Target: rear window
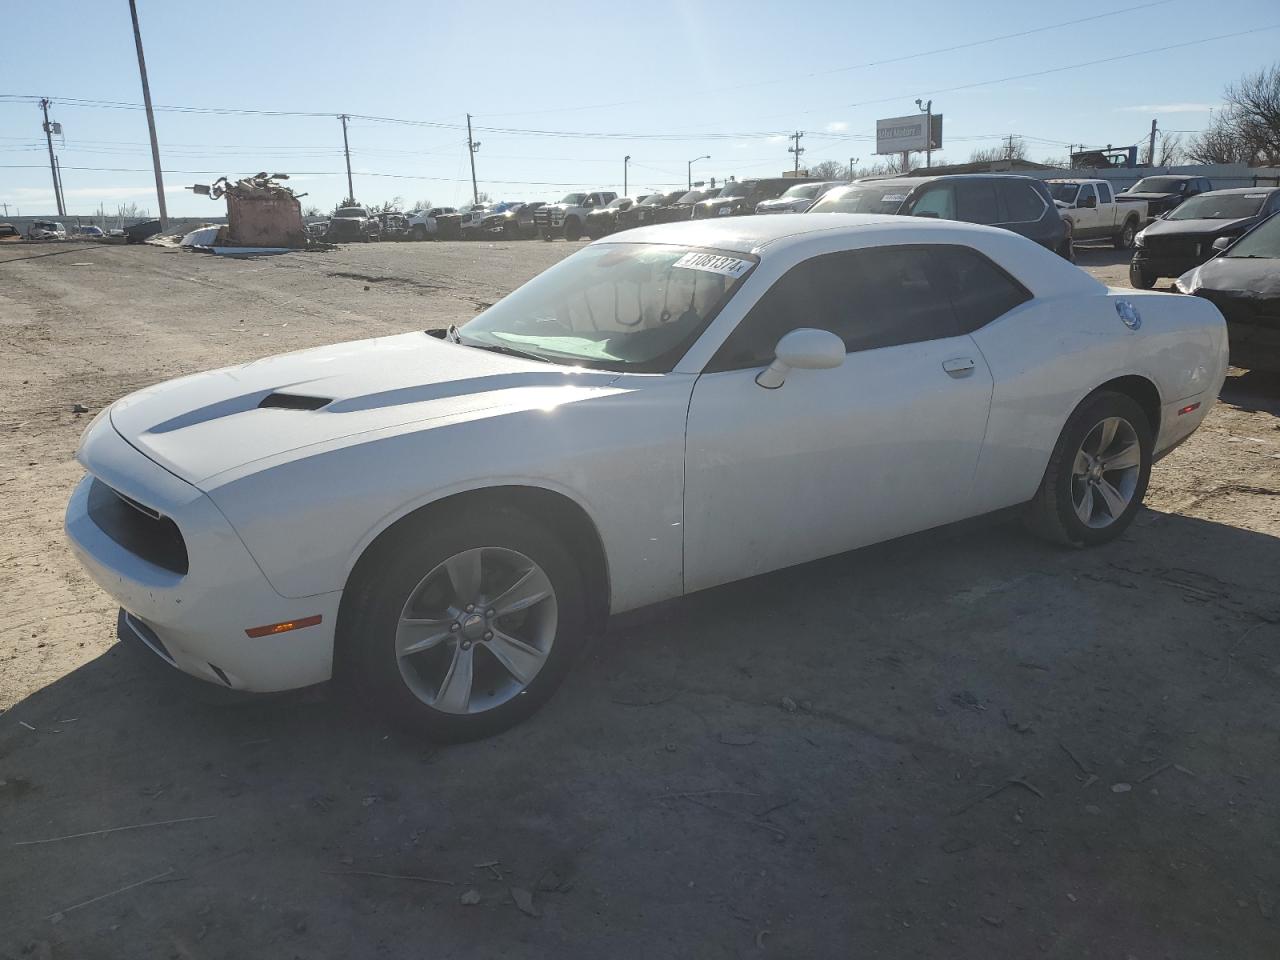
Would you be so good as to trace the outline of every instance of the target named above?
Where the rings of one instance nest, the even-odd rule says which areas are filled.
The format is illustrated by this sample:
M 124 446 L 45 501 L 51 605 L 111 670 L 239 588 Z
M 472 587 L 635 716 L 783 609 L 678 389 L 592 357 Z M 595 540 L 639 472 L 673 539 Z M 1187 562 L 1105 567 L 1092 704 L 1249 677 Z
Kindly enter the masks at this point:
M 834 189 L 822 196 L 807 212 L 812 213 L 860 213 L 895 214 L 899 212 L 911 191 L 913 185 L 898 183 L 882 184 L 859 184 Z
M 1014 223 L 1025 222 L 1033 222 L 1039 220 L 1045 211 L 1044 201 L 1030 184 L 1013 180 L 999 180 L 997 189 L 1005 208 L 1006 222 Z

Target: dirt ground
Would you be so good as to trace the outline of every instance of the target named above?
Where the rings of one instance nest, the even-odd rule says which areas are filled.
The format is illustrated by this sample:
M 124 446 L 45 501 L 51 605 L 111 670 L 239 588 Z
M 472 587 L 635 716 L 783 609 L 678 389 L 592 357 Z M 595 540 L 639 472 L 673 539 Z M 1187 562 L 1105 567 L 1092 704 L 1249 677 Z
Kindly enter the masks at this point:
M 228 705 L 149 655 L 114 641 L 115 607 L 82 575 L 62 540 L 61 510 L 81 472 L 70 457 L 87 419 L 116 397 L 158 379 L 301 347 L 464 320 L 577 245 L 536 243 L 375 245 L 239 262 L 156 248 L 72 245 L 0 248 L 0 606 L 0 958 L 672 957 L 1273 958 L 1280 955 L 1280 723 L 1280 380 L 1236 372 L 1203 429 L 1155 468 L 1147 509 L 1124 539 L 1097 551 L 1054 550 L 1007 525 L 961 525 L 697 595 L 665 618 L 600 639 L 550 704 L 530 722 L 489 741 L 442 749 L 405 739 L 377 719 L 313 693 Z M 1122 285 L 1124 257 L 1104 250 L 1081 252 L 1081 266 Z

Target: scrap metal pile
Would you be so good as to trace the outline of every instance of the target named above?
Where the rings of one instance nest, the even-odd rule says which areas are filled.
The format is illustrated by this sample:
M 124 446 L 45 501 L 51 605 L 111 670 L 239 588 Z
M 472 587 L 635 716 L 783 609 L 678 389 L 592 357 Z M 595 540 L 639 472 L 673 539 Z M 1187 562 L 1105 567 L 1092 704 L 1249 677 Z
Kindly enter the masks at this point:
M 303 249 L 307 246 L 307 236 L 301 213 L 300 196 L 278 181 L 289 179 L 286 174 L 268 174 L 264 172 L 232 182 L 225 176 L 210 185 L 194 185 L 191 190 L 214 199 L 227 198 L 228 224 L 219 230 L 211 247 L 252 248 L 258 250 Z

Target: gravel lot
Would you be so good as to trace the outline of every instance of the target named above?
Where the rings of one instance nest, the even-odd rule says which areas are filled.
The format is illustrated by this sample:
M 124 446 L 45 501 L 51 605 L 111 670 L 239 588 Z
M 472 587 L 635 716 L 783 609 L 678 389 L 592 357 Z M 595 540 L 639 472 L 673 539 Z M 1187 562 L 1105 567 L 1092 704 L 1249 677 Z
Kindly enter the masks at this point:
M 1003 525 L 969 523 L 696 595 L 670 616 L 600 639 L 551 703 L 529 723 L 489 741 L 442 750 L 403 738 L 375 717 L 312 693 L 232 704 L 114 638 L 115 608 L 80 572 L 61 539 L 61 509 L 80 472 L 70 457 L 88 416 L 119 395 L 159 379 L 301 347 L 460 321 L 577 247 L 574 243 L 382 244 L 237 262 L 149 246 L 27 245 L 0 247 L 0 520 L 0 604 L 0 958 L 676 957 L 1273 958 L 1280 955 L 1280 752 L 1280 593 L 1280 380 L 1236 372 L 1200 433 L 1155 468 L 1147 509 L 1123 540 L 1094 552 L 1056 550 Z M 1125 257 L 1100 249 L 1081 253 L 1081 266 L 1123 285 Z M 185 821 L 35 844 L 30 842 L 161 821 Z

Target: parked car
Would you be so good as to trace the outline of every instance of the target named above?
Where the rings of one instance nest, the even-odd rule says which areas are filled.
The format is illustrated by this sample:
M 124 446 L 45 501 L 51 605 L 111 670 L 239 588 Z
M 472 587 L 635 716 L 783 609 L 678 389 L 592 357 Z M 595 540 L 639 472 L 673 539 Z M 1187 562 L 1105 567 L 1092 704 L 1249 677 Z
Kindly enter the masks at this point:
M 639 203 L 619 212 L 617 219 L 617 229 L 622 230 L 664 222 L 659 218 L 662 211 L 685 195 L 689 191 L 682 189 L 662 194 L 655 194 L 647 197 Z
M 112 404 L 88 426 L 75 455 L 87 472 L 67 504 L 65 532 L 89 575 L 120 604 L 120 637 L 146 645 L 170 665 L 224 688 L 270 692 L 338 679 L 424 735 L 450 741 L 485 736 L 533 714 L 563 680 L 587 636 L 613 615 L 710 587 L 1004 508 L 1021 509 L 1031 528 L 1054 541 L 1092 547 L 1124 534 L 1140 508 L 1152 463 L 1195 430 L 1213 405 L 1226 373 L 1226 329 L 1218 309 L 1201 298 L 1118 293 L 1014 233 L 937 219 L 745 217 L 643 228 L 594 242 L 461 326 L 316 348 L 152 386 Z
M 105 237 L 106 235 L 102 229 L 95 225 L 85 225 L 77 227 L 76 235 L 80 237 L 94 239 Z
M 764 178 L 727 182 L 715 196 L 696 203 L 692 215 L 694 219 L 751 214 L 755 212 L 757 205 L 763 201 L 776 198 L 798 183 L 816 182 L 808 178 Z
M 328 232 L 328 220 L 319 220 L 310 222 L 306 226 L 306 232 L 309 239 L 320 241 L 324 240 Z
M 37 240 L 65 240 L 67 236 L 65 226 L 59 222 L 36 220 L 31 223 L 28 229 L 28 239 Z
M 161 221 L 157 219 L 140 222 L 124 228 L 122 232 L 127 244 L 143 244 L 147 239 L 160 233 L 162 229 Z
M 496 237 L 512 240 L 536 238 L 539 232 L 534 222 L 534 213 L 546 204 L 540 201 L 531 203 L 508 201 L 493 205 L 487 214 L 482 218 L 478 235 Z
M 461 234 L 463 239 L 475 239 L 479 234 L 484 218 L 495 205 L 487 201 L 465 204 L 459 208 Z
M 586 216 L 591 211 L 605 206 L 618 197 L 615 191 L 597 191 L 589 193 L 577 192 L 568 194 L 559 203 L 543 205 L 533 216 L 543 238 L 549 240 L 562 235 L 568 240 L 578 240 L 584 233 Z
M 1199 296 L 1212 302 L 1224 315 L 1228 331 L 1231 364 L 1245 368 L 1280 373 L 1280 214 L 1274 214 L 1238 239 L 1221 238 L 1214 243 L 1222 249 L 1218 256 L 1180 277 L 1175 284 L 1179 292 Z
M 694 210 L 698 203 L 716 197 L 720 192 L 722 188 L 703 187 L 685 191 L 673 202 L 660 207 L 656 210 L 657 223 L 669 223 L 692 219 L 694 215 Z
M 1240 236 L 1257 223 L 1280 210 L 1280 188 L 1237 188 L 1203 193 L 1189 199 L 1142 230 L 1136 237 L 1136 247 L 1129 271 L 1130 282 L 1136 288 L 1149 289 L 1161 278 L 1178 277 L 1214 256 L 1216 241 L 1222 238 L 1233 239 Z
M 1050 193 L 1059 209 L 1060 216 L 1069 227 L 1073 241 L 1109 239 L 1116 250 L 1132 249 L 1138 231 L 1147 220 L 1147 201 L 1131 198 L 1127 200 L 1114 197 L 1112 185 L 1108 181 L 1099 179 L 1057 179 L 1047 181 Z
M 395 212 L 393 213 L 384 213 L 377 215 L 377 220 L 380 226 L 380 239 L 393 241 L 409 239 L 409 230 L 408 217 L 402 213 Z
M 1069 260 L 1074 260 L 1074 248 L 1070 232 L 1063 221 L 1046 185 L 1042 181 L 1024 176 L 1001 174 L 969 174 L 862 181 L 828 191 L 805 214 L 832 213 L 862 213 L 895 214 L 969 222 L 997 226 L 1029 238 Z
M 339 207 L 328 221 L 328 228 L 325 239 L 329 242 L 366 242 L 379 240 L 381 235 L 381 224 L 366 208 L 359 206 Z
M 1213 189 L 1210 179 L 1200 176 L 1163 175 L 1143 178 L 1132 187 L 1116 195 L 1121 200 L 1137 199 L 1147 201 L 1149 218 L 1155 218 L 1172 210 L 1188 198 Z
M 619 230 L 619 218 L 621 214 L 646 199 L 648 195 L 642 195 L 633 197 L 617 197 L 605 207 L 589 212 L 584 223 L 584 231 L 591 239 L 597 239 Z
M 411 239 L 421 241 L 431 238 L 439 238 L 440 224 L 442 218 L 458 216 L 455 208 L 449 207 L 435 207 L 425 211 L 420 211 L 409 216 L 409 229 Z M 460 230 L 460 217 L 456 222 Z
M 21 240 L 21 234 L 17 227 L 10 223 L 0 223 L 0 242 L 15 242 Z
M 804 211 L 819 197 L 830 189 L 847 185 L 848 181 L 828 181 L 824 182 L 801 183 L 788 187 L 779 197 L 759 202 L 754 210 L 756 214 L 800 213 Z

